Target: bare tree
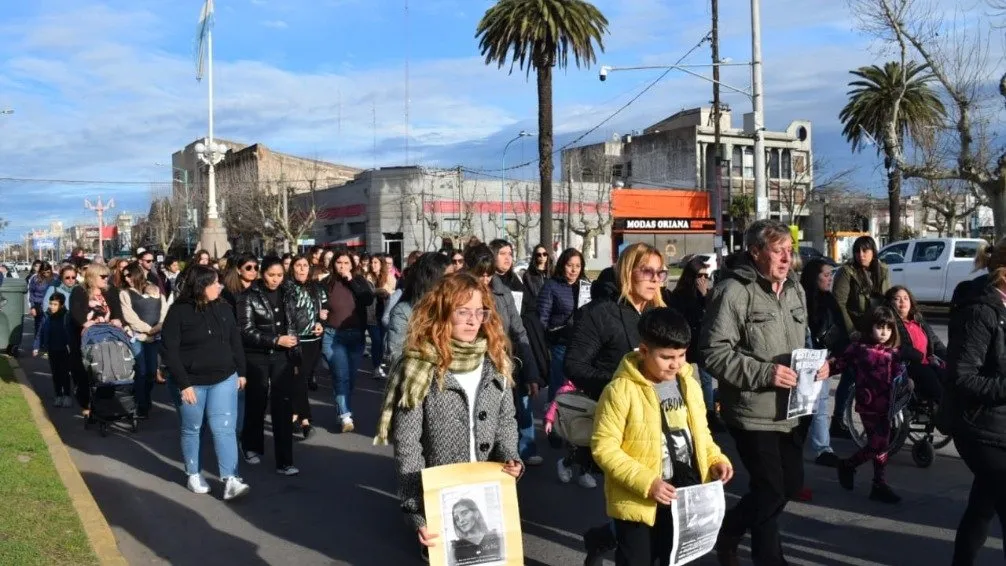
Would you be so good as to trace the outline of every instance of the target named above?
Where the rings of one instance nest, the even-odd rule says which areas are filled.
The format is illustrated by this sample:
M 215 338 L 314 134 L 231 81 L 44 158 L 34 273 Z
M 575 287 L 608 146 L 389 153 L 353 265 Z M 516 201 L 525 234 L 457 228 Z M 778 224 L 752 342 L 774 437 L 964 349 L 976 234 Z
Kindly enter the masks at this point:
M 815 156 L 811 167 L 794 167 L 792 180 L 771 181 L 772 187 L 778 191 L 780 209 L 788 219 L 788 224 L 793 225 L 799 224 L 800 218 L 804 216 L 810 203 L 821 195 L 848 190 L 848 182 L 855 169 L 851 167 L 843 169 L 833 170 L 829 161 Z
M 170 194 L 159 198 L 153 198 L 151 204 L 147 218 L 147 232 L 150 241 L 166 252 L 170 250 L 179 235 L 185 208 L 182 199 Z
M 515 181 L 506 182 L 508 198 L 504 201 L 512 204 L 505 217 L 506 225 L 503 231 L 505 238 L 514 246 L 515 254 L 522 255 L 529 252 L 529 239 L 532 235 L 532 229 L 540 225 L 541 217 L 535 205 L 539 200 L 539 191 L 537 183 L 526 181 Z M 502 220 L 501 214 L 494 211 L 488 214 L 489 221 L 495 228 L 495 232 L 499 233 Z
M 312 230 L 317 217 L 315 195 L 317 191 L 325 188 L 322 169 L 319 164 L 303 169 L 285 167 L 282 161 L 271 169 L 265 169 L 260 160 L 248 157 L 238 162 L 229 164 L 221 183 L 222 215 L 230 235 L 251 246 L 260 241 L 264 250 L 272 250 L 278 242 L 288 249 L 296 249 L 297 242 Z
M 596 238 L 612 225 L 613 217 L 611 204 L 612 182 L 598 182 L 588 183 L 571 183 L 569 188 L 573 195 L 568 204 L 567 217 L 568 226 L 570 232 L 580 237 L 582 241 L 581 251 L 585 257 L 592 257 L 595 251 L 593 247 Z
M 938 16 L 946 9 L 945 3 L 932 0 L 849 0 L 863 30 L 872 34 L 886 45 L 896 47 L 903 69 L 911 54 L 920 57 L 929 67 L 949 105 L 951 128 L 933 135 L 946 135 L 953 139 L 954 154 L 949 159 L 909 160 L 897 134 L 898 108 L 893 114 L 884 133 L 884 141 L 893 151 L 892 167 L 900 168 L 906 178 L 919 178 L 935 181 L 959 180 L 977 187 L 987 196 L 992 210 L 997 238 L 1006 236 L 1006 148 L 994 146 L 993 121 L 1001 120 L 1001 104 L 994 104 L 992 94 L 982 88 L 992 71 L 989 46 L 996 23 L 981 21 L 974 25 L 966 25 L 958 20 L 968 13 L 966 6 L 957 5 L 953 21 L 947 22 Z M 1001 76 L 998 94 L 1006 101 L 1006 72 Z M 1006 8 L 1004 0 L 991 0 L 990 6 L 994 11 Z
M 986 205 L 984 195 L 978 192 L 975 187 L 961 181 L 942 181 L 924 180 L 918 192 L 925 215 L 924 223 L 928 227 L 936 231 L 940 237 L 961 235 L 962 230 L 956 229 L 961 222 L 965 220 L 963 232 L 967 232 L 966 219 L 970 218 L 980 207 Z

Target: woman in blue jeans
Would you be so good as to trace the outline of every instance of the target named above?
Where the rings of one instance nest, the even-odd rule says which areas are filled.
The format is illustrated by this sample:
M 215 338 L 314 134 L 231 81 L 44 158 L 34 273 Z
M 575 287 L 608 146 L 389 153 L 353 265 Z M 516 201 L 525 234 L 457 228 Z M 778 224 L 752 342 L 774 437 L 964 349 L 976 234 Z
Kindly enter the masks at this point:
M 561 253 L 557 261 L 551 277 L 546 280 L 537 296 L 537 310 L 538 316 L 546 332 L 546 337 L 550 346 L 551 360 L 548 379 L 548 402 L 554 400 L 556 393 L 566 380 L 563 370 L 563 364 L 576 309 L 580 306 L 579 302 L 581 286 L 587 285 L 589 290 L 589 282 L 582 278 L 584 260 L 581 252 L 574 248 L 570 248 Z
M 245 360 L 240 333 L 232 309 L 219 300 L 221 288 L 216 271 L 207 266 L 195 265 L 186 270 L 185 283 L 169 311 L 162 328 L 161 353 L 165 364 L 180 390 L 181 446 L 188 488 L 196 494 L 208 494 L 210 487 L 200 473 L 200 434 L 204 419 L 208 421 L 214 443 L 220 478 L 224 483 L 223 500 L 231 500 L 246 494 L 250 489 L 237 474 L 238 450 L 236 434 L 238 417 L 238 391 L 245 386 Z
M 832 293 L 833 267 L 822 259 L 813 259 L 806 264 L 801 274 L 800 281 L 806 295 L 808 318 L 808 347 L 828 350 L 830 357 L 840 355 L 849 344 L 849 337 L 843 322 L 842 313 L 838 302 Z M 830 432 L 827 407 L 830 394 L 830 388 L 825 381 L 814 413 L 804 425 L 807 429 L 807 438 L 817 464 L 830 467 L 837 465 L 838 459 L 830 445 L 831 436 Z M 836 407 L 836 413 L 841 410 Z
M 124 282 L 126 286 L 119 294 L 124 322 L 132 336 L 131 347 L 133 351 L 135 364 L 134 393 L 137 405 L 137 417 L 146 419 L 152 406 L 151 393 L 155 381 L 158 364 L 158 343 L 163 322 L 167 313 L 167 303 L 157 286 L 149 282 L 143 269 L 138 262 L 131 262 L 124 268 Z
M 327 361 L 332 375 L 334 400 L 340 421 L 342 432 L 347 433 L 355 430 L 352 415 L 352 393 L 365 346 L 364 334 L 367 320 L 367 308 L 374 300 L 374 292 L 367 280 L 354 270 L 350 252 L 343 250 L 333 256 L 330 272 L 328 292 L 328 315 L 325 322 L 322 343 L 322 354 Z

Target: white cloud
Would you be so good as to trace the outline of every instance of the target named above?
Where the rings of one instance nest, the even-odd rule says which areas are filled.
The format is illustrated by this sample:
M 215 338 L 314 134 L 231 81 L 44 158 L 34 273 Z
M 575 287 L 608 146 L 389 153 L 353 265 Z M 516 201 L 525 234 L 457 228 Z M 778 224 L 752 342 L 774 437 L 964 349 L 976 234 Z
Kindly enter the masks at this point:
M 275 29 L 287 29 L 289 26 L 287 22 L 283 20 L 267 20 L 262 22 L 263 26 Z

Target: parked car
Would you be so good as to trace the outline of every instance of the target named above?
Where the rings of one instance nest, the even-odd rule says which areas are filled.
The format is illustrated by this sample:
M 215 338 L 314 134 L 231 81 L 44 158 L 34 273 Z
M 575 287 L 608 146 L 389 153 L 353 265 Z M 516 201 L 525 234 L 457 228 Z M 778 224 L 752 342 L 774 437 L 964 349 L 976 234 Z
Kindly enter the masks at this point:
M 821 259 L 833 267 L 837 266 L 838 262 L 827 256 L 822 252 L 811 246 L 800 245 L 798 249 L 802 265 L 806 265 L 810 261 L 814 259 Z
M 895 242 L 883 247 L 877 257 L 889 266 L 892 285 L 902 285 L 910 289 L 917 301 L 929 303 L 949 303 L 956 285 L 962 281 L 972 279 L 982 273 L 973 269 L 974 260 L 980 248 L 985 244 L 985 240 L 962 238 L 927 238 Z

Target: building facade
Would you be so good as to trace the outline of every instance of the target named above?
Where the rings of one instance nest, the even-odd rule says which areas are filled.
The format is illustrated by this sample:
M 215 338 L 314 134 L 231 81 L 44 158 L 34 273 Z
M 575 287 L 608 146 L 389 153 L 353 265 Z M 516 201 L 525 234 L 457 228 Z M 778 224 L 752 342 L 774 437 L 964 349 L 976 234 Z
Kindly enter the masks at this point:
M 669 190 L 699 191 L 710 194 L 709 203 L 714 205 L 716 192 L 719 187 L 724 231 L 729 239 L 732 225 L 739 231 L 746 218 L 753 215 L 754 179 L 754 129 L 751 114 L 745 115 L 743 127 L 735 129 L 729 109 L 721 109 L 720 123 L 724 162 L 719 176 L 715 164 L 715 115 L 712 108 L 704 107 L 681 111 L 634 134 L 615 137 L 611 140 L 567 149 L 562 152 L 562 177 L 564 181 L 591 181 L 602 180 L 648 191 L 653 198 L 661 198 L 662 193 Z M 791 224 L 802 225 L 809 214 L 809 197 L 813 188 L 812 123 L 797 119 L 782 132 L 764 131 L 770 216 Z
M 215 167 L 218 211 L 232 235 L 240 235 L 245 225 L 263 222 L 254 209 L 259 206 L 263 197 L 285 191 L 295 195 L 344 184 L 352 179 L 361 169 L 274 151 L 260 143 L 248 145 L 223 139 L 214 140 L 228 148 L 223 160 Z M 190 233 L 198 234 L 202 219 L 205 214 L 208 176 L 206 167 L 198 158 L 194 148 L 202 139 L 192 142 L 172 155 L 173 196 L 177 202 L 186 203 L 185 217 Z M 179 231 L 185 231 L 186 227 L 182 226 Z
M 473 236 L 484 242 L 503 236 L 514 245 L 517 261 L 528 258 L 538 239 L 540 216 L 538 182 L 471 179 L 455 170 L 437 170 L 410 166 L 381 168 L 360 173 L 349 183 L 313 193 L 313 201 L 317 216 L 311 240 L 318 245 L 344 245 L 371 252 L 390 253 L 399 264 L 412 251 L 436 251 L 447 238 L 454 243 L 466 242 Z M 584 251 L 588 270 L 610 266 L 613 251 L 610 233 L 613 216 L 610 201 L 611 187 L 594 183 L 556 183 L 553 188 L 555 200 L 553 211 L 555 240 L 551 246 L 556 253 L 572 245 Z M 295 207 L 301 211 L 310 195 L 300 195 Z

